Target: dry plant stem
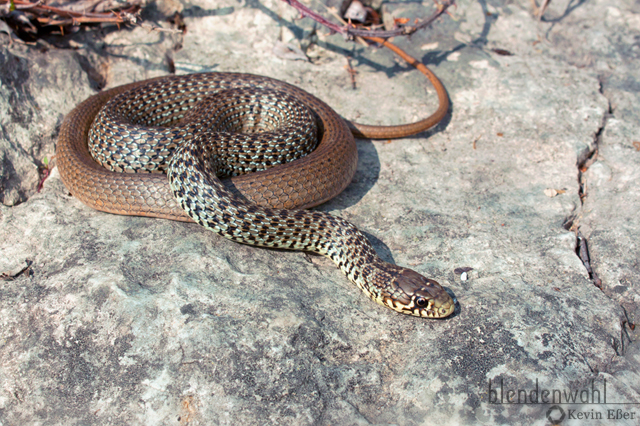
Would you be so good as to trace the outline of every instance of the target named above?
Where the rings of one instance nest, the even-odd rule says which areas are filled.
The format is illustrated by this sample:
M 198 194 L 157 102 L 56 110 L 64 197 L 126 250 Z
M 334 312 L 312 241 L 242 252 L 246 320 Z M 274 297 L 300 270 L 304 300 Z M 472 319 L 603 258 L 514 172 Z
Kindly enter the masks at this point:
M 76 17 L 68 19 L 60 20 L 50 20 L 52 19 L 38 17 L 37 20 L 42 25 L 54 26 L 77 25 L 84 24 L 107 23 L 116 23 L 116 24 L 128 22 L 127 20 L 114 16 L 109 17 L 87 17 L 89 18 Z
M 37 3 L 33 3 L 22 0 L 13 0 L 17 10 L 28 11 L 43 15 L 37 17 L 38 22 L 42 25 L 60 26 L 61 25 L 77 25 L 85 23 L 116 23 L 116 24 L 135 21 L 134 14 L 139 10 L 139 6 L 132 6 L 119 12 L 109 11 L 100 13 L 71 11 L 63 8 L 55 7 Z M 53 19 L 46 16 L 48 14 L 58 15 L 63 19 Z M 0 4 L 5 4 L 8 2 L 0 0 Z
M 101 18 L 105 16 L 110 14 L 117 15 L 117 12 L 104 12 L 100 13 L 84 12 L 80 12 L 72 11 L 61 8 L 35 3 L 19 0 L 14 0 L 14 4 L 16 5 L 16 9 L 21 10 L 36 9 L 40 11 L 46 11 L 62 15 L 66 15 L 74 17 L 80 17 L 91 18 L 89 17 Z M 137 6 L 134 6 L 126 9 L 132 9 L 137 8 Z M 5 1 L 1 3 L 7 3 Z
M 381 44 L 391 50 L 407 62 L 416 68 L 426 76 L 434 87 L 438 96 L 439 104 L 438 109 L 431 115 L 427 118 L 414 123 L 394 126 L 374 126 L 357 123 L 346 120 L 354 136 L 358 138 L 375 139 L 392 139 L 405 137 L 422 132 L 432 127 L 438 123 L 444 118 L 448 111 L 449 105 L 449 99 L 446 90 L 441 82 L 436 75 L 429 70 L 425 65 L 409 55 L 400 48 L 381 38 L 373 37 L 362 37 L 368 40 Z
M 386 31 L 382 31 L 358 29 L 350 25 L 341 26 L 329 21 L 321 15 L 315 12 L 306 6 L 302 4 L 297 0 L 282 0 L 286 3 L 300 11 L 301 14 L 314 20 L 325 26 L 334 32 L 349 36 L 374 37 L 386 38 L 411 34 L 431 24 L 447 10 L 451 6 L 455 4 L 455 0 L 445 0 L 437 5 L 438 9 L 432 16 L 414 26 L 406 26 L 396 30 Z
M 19 0 L 13 0 L 17 10 L 21 10 L 36 9 L 42 11 L 47 11 L 52 13 L 72 16 L 79 17 L 102 17 L 109 12 L 102 13 L 80 12 L 72 11 L 61 8 L 46 5 L 38 3 L 33 3 L 25 1 Z
M 352 67 L 351 62 L 351 58 L 347 56 L 346 61 L 347 59 L 347 64 L 345 67 L 349 75 L 351 80 L 352 88 L 353 89 L 355 90 L 357 88 L 355 75 L 356 77 L 357 71 Z
M 342 23 L 342 24 L 346 26 L 350 25 L 340 16 L 337 10 L 333 7 L 327 7 L 325 4 L 325 7 L 329 13 Z M 361 37 L 357 36 L 354 37 L 354 38 L 356 42 L 357 42 L 366 47 L 369 47 L 370 44 Z

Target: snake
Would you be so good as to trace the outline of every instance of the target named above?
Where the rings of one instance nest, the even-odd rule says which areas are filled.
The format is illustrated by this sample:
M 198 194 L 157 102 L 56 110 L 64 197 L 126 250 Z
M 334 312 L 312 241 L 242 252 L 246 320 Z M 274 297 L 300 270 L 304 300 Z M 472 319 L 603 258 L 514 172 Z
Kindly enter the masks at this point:
M 56 151 L 57 165 L 63 182 L 71 194 L 89 207 L 113 214 L 153 217 L 197 223 L 232 241 L 257 246 L 313 252 L 329 257 L 350 280 L 374 301 L 399 313 L 428 318 L 445 318 L 454 311 L 455 304 L 448 292 L 437 282 L 409 269 L 382 260 L 366 237 L 351 222 L 326 212 L 308 209 L 331 199 L 346 188 L 356 171 L 357 153 L 354 137 L 375 139 L 404 137 L 427 129 L 438 123 L 448 111 L 448 96 L 440 80 L 426 67 L 400 50 L 434 84 L 439 100 L 438 110 L 426 119 L 404 126 L 370 126 L 346 121 L 324 102 L 300 88 L 272 78 L 250 74 L 220 72 L 164 76 L 128 84 L 103 91 L 88 98 L 67 114 L 61 126 Z

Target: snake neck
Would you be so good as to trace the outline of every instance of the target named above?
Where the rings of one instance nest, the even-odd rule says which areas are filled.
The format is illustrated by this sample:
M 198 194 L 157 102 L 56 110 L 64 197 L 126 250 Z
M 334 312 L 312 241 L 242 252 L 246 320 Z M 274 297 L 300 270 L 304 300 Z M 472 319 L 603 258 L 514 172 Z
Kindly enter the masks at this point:
M 196 143 L 187 143 L 177 149 L 169 166 L 168 177 L 174 195 L 185 212 L 197 223 L 233 241 L 258 246 L 314 252 L 328 257 L 342 270 L 345 275 L 373 300 L 400 313 L 431 318 L 448 316 L 453 310 L 454 304 L 447 292 L 436 282 L 428 279 L 414 271 L 388 263 L 379 258 L 369 241 L 353 224 L 341 218 L 320 211 L 273 209 L 246 202 L 228 190 L 215 175 L 219 160 L 214 148 L 208 148 Z
M 366 237 L 351 223 L 339 217 L 327 215 L 327 220 L 333 222 L 333 228 L 339 231 L 332 233 L 332 238 L 324 247 L 325 252 L 320 253 L 330 258 L 343 272 L 347 277 L 375 302 L 401 313 L 417 316 L 433 318 L 445 317 L 451 314 L 455 307 L 454 302 L 444 288 L 437 282 L 427 278 L 412 270 L 386 262 L 379 257 Z

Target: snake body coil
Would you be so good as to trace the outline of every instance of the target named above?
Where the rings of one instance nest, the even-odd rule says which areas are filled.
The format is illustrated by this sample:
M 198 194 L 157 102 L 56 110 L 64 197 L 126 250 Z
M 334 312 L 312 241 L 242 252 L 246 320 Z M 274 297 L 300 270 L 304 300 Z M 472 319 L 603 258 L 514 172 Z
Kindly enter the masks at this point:
M 357 150 L 346 122 L 324 103 L 301 89 L 273 79 L 246 74 L 208 73 L 154 79 L 119 87 L 93 96 L 78 106 L 66 117 L 61 129 L 57 151 L 58 166 L 66 187 L 84 203 L 99 210 L 119 214 L 149 216 L 196 222 L 231 240 L 252 245 L 310 251 L 330 257 L 347 276 L 373 300 L 398 312 L 425 317 L 445 317 L 453 312 L 454 304 L 447 292 L 437 283 L 411 270 L 382 261 L 364 236 L 350 222 L 323 212 L 303 210 L 332 198 L 349 184 L 357 167 Z M 92 141 L 91 155 L 86 141 Z M 222 182 L 219 177 L 231 177 Z

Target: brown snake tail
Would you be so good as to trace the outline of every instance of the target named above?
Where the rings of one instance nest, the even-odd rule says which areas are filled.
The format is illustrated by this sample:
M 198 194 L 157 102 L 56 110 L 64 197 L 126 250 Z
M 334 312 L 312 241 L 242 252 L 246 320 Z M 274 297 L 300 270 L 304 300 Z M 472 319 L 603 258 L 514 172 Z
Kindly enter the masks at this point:
M 91 208 L 115 214 L 156 217 L 184 221 L 195 221 L 232 240 L 255 245 L 313 251 L 330 257 L 356 285 L 374 300 L 401 313 L 427 317 L 446 317 L 454 310 L 453 301 L 440 285 L 410 270 L 383 262 L 356 228 L 342 219 L 320 212 L 300 210 L 321 204 L 338 194 L 349 184 L 356 170 L 357 152 L 353 136 L 371 138 L 398 138 L 424 131 L 439 122 L 448 110 L 448 97 L 440 81 L 424 66 L 401 52 L 434 83 L 440 102 L 438 110 L 425 120 L 402 126 L 377 127 L 346 122 L 325 103 L 299 88 L 274 79 L 249 74 L 213 73 L 161 77 L 125 85 L 94 95 L 77 106 L 65 119 L 61 127 L 56 154 L 61 177 L 70 192 Z M 293 104 L 300 102 L 308 107 L 316 121 L 320 137 L 315 150 L 307 154 L 294 154 L 295 161 L 283 164 L 267 162 L 258 172 L 236 176 L 221 181 L 208 173 L 219 174 L 225 158 L 218 148 L 204 148 L 199 136 L 192 135 L 193 125 L 185 118 L 194 106 L 219 92 L 226 97 L 236 96 L 243 110 L 228 116 L 250 116 L 256 107 L 249 104 L 256 91 L 268 91 L 267 97 L 290 96 Z M 127 170 L 140 153 L 151 162 L 163 162 L 144 154 L 147 145 L 151 145 L 158 131 L 169 142 L 166 158 L 170 179 L 163 173 L 120 173 L 105 169 L 92 158 L 87 139 L 96 139 L 102 146 L 93 154 L 100 157 L 100 149 L 114 152 L 116 158 L 125 160 L 125 166 L 113 165 L 115 170 Z M 235 153 L 235 161 L 254 161 L 246 155 Z M 264 107 L 265 114 L 277 116 L 280 112 Z M 204 156 L 217 166 L 206 165 L 200 156 Z M 179 159 L 172 160 L 172 151 L 180 152 Z M 173 135 L 184 144 L 172 143 Z M 139 132 L 130 126 L 143 124 Z M 231 146 L 229 152 L 239 151 Z

